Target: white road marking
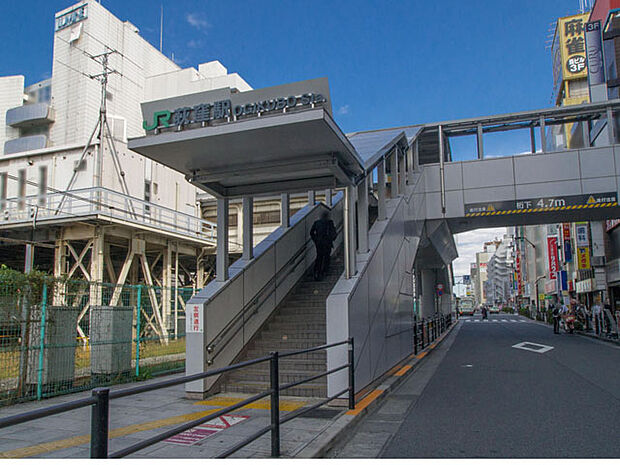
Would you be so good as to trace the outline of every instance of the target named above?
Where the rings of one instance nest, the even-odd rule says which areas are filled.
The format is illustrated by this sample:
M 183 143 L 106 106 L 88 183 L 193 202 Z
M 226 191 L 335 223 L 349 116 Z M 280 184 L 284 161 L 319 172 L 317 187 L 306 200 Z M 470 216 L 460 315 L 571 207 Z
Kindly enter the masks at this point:
M 554 347 L 525 341 L 521 343 L 513 345 L 513 348 L 525 350 L 541 354 L 554 349 Z

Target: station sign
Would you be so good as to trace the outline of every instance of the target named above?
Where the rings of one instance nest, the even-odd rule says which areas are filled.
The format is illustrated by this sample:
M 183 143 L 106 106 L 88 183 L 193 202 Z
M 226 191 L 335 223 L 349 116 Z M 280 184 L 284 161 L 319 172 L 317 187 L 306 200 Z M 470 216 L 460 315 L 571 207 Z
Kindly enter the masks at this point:
M 542 197 L 519 200 L 517 200 L 477 203 L 465 204 L 465 217 L 489 216 L 513 214 L 536 213 L 595 208 L 614 207 L 618 206 L 617 192 L 604 192 L 604 193 L 572 195 L 568 196 Z

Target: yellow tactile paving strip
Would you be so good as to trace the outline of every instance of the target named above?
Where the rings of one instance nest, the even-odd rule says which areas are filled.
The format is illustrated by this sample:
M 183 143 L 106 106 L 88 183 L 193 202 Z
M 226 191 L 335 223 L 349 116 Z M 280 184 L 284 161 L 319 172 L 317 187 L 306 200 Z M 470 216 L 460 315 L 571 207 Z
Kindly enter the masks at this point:
M 244 397 L 235 397 L 217 396 L 206 400 L 195 402 L 194 405 L 201 405 L 213 407 L 202 411 L 184 414 L 110 430 L 108 438 L 117 438 L 138 432 L 152 430 L 167 426 L 175 425 L 199 419 L 241 401 Z M 0 458 L 24 458 L 90 443 L 90 435 L 82 435 L 7 451 L 0 452 Z M 308 402 L 298 401 L 280 400 L 280 411 L 290 412 L 305 406 Z M 270 402 L 267 398 L 247 405 L 239 409 L 239 411 L 250 409 L 270 409 Z

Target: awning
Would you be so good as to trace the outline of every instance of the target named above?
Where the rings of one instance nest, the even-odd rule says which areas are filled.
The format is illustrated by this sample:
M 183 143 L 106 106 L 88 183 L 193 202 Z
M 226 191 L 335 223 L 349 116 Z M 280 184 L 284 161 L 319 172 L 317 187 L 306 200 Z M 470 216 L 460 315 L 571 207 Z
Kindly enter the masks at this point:
M 165 132 L 129 140 L 130 149 L 184 174 L 190 182 L 216 196 L 232 197 L 341 187 L 354 184 L 359 176 L 363 174 L 363 163 L 356 151 L 329 114 L 324 108 L 316 108 L 303 111 L 285 113 L 176 132 Z

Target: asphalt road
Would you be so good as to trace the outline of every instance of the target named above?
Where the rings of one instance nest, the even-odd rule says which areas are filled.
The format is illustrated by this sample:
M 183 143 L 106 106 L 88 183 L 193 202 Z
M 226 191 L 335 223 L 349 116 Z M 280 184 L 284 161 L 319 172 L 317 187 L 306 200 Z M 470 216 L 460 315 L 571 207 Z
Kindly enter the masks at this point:
M 518 316 L 500 314 L 491 316 L 489 321 L 481 322 L 479 316 L 461 319 L 457 327 L 443 343 L 417 366 L 413 373 L 371 413 L 365 417 L 344 441 L 332 450 L 333 457 L 439 458 L 517 458 L 620 457 L 620 346 L 600 342 L 583 336 L 566 334 L 554 335 L 551 328 Z M 512 347 L 525 342 L 554 347 L 535 352 Z

